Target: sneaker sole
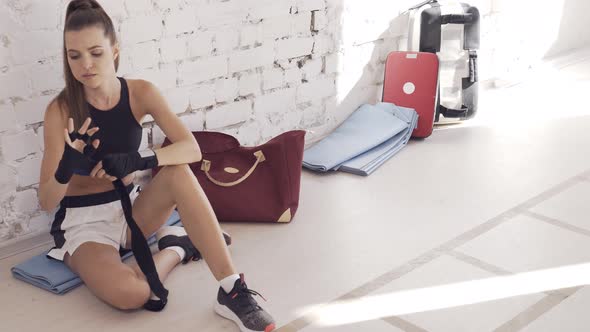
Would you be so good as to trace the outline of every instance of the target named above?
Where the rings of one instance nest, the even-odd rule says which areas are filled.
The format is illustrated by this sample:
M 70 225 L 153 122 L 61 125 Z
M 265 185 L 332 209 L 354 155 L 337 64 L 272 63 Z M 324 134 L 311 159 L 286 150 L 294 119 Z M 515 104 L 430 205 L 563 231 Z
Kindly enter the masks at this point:
M 156 233 L 156 237 L 157 241 L 158 241 L 165 236 L 169 235 L 180 236 L 178 237 L 187 235 L 186 231 L 184 227 L 176 226 L 165 226 L 157 231 Z M 231 245 L 232 241 L 231 236 L 223 230 L 222 232 L 226 245 Z
M 257 331 L 246 328 L 238 317 L 229 309 L 227 307 L 216 302 L 214 306 L 214 309 L 217 314 L 236 323 L 240 329 L 241 332 L 267 332 L 274 331 L 276 327 L 272 326 L 268 326 L 264 331 Z

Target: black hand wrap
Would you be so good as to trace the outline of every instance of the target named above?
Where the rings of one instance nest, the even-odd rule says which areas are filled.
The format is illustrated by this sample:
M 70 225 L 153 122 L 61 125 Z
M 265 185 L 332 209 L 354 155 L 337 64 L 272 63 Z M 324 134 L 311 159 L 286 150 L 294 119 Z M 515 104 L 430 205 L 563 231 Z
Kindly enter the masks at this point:
M 160 279 L 148 244 L 145 237 L 133 217 L 131 200 L 121 179 L 117 179 L 114 183 L 115 188 L 120 195 L 122 207 L 127 224 L 131 231 L 132 240 L 131 241 L 132 250 L 135 256 L 138 265 L 146 277 L 148 283 L 152 292 L 160 299 L 156 300 L 149 299 L 144 305 L 144 308 L 150 311 L 159 311 L 163 310 L 167 303 L 168 291 L 163 285 Z
M 121 179 L 134 171 L 150 169 L 158 166 L 157 156 L 151 151 L 151 156 L 142 157 L 140 152 L 107 154 L 102 161 L 102 166 L 106 173 L 119 179 Z
M 86 144 L 83 154 L 66 143 L 64 148 L 64 152 L 57 169 L 55 173 L 55 177 L 58 182 L 62 184 L 67 184 L 73 175 L 75 169 L 90 169 L 95 163 L 92 157 L 96 151 L 91 143 L 92 137 L 86 134 L 82 135 L 76 132 L 68 134 L 72 142 L 78 139 L 83 140 Z

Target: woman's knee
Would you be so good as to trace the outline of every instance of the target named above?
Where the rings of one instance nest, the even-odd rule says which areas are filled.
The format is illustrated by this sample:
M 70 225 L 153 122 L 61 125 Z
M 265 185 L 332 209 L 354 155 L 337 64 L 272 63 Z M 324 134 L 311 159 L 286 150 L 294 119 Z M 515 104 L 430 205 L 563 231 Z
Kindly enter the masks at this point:
M 112 295 L 106 300 L 109 304 L 118 309 L 123 310 L 139 309 L 149 300 L 151 293 L 148 283 L 144 280 L 140 279 L 135 276 L 128 276 L 114 287 Z
M 174 182 L 182 184 L 186 184 L 187 178 L 190 177 L 194 177 L 194 175 L 188 164 L 181 164 L 179 165 L 169 165 L 164 167 L 165 172 L 169 177 L 170 181 L 174 183 Z

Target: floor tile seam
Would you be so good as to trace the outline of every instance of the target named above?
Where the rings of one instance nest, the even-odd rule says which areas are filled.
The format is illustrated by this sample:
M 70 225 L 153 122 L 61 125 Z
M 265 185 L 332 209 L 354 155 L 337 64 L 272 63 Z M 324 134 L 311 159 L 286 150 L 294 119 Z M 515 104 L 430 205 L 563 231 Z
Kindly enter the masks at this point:
M 385 317 L 381 319 L 383 321 L 395 327 L 404 331 L 405 332 L 428 332 L 427 330 L 413 323 L 401 318 L 397 316 L 394 316 L 390 317 Z
M 478 258 L 459 251 L 451 251 L 446 254 L 465 263 L 473 266 L 488 272 L 494 274 L 494 276 L 506 276 L 515 275 L 516 273 L 490 263 L 484 261 Z M 563 296 L 563 294 L 559 293 L 559 290 L 552 290 L 543 292 L 544 294 L 551 295 L 559 295 Z
M 562 291 L 566 294 L 548 294 L 535 303 L 528 307 L 512 318 L 494 330 L 494 332 L 516 332 L 521 330 L 532 323 L 563 302 L 563 301 L 583 287 L 573 287 Z
M 522 213 L 527 216 L 535 219 L 563 229 L 569 231 L 582 235 L 590 237 L 590 230 L 585 229 L 560 220 L 555 218 L 550 217 L 537 212 L 530 211 L 526 211 Z

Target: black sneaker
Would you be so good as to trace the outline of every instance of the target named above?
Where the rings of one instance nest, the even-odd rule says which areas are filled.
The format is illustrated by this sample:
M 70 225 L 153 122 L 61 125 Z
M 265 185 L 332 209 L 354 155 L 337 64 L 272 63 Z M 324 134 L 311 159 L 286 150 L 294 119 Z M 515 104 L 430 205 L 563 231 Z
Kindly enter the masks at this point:
M 275 330 L 275 323 L 272 317 L 258 305 L 252 295 L 258 295 L 262 297 L 262 295 L 255 291 L 247 288 L 243 274 L 240 274 L 240 279 L 236 281 L 232 290 L 227 294 L 222 287 L 219 288 L 217 300 L 215 307 L 216 313 L 235 322 L 239 327 L 241 332 L 269 332 Z
M 185 257 L 182 261 L 183 265 L 187 263 L 191 260 L 196 261 L 200 260 L 202 257 L 200 253 L 190 240 L 184 228 L 180 226 L 163 226 L 156 234 L 156 238 L 158 241 L 158 246 L 159 250 L 163 250 L 165 248 L 173 246 L 178 246 L 184 249 L 185 253 Z M 231 237 L 227 232 L 223 232 L 225 242 L 228 247 L 231 243 Z

